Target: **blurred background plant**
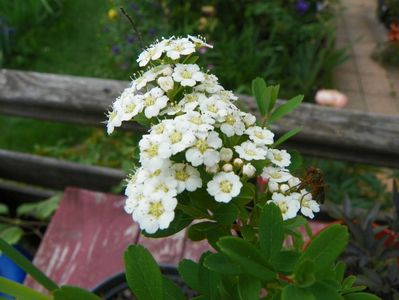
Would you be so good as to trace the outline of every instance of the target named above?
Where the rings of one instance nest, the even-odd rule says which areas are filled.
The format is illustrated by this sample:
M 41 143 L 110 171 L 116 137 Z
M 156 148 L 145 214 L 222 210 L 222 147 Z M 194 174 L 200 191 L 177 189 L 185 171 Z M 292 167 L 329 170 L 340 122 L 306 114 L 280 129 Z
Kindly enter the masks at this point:
M 11 1 L 0 1 L 0 68 L 3 64 L 7 64 L 11 60 L 16 60 L 22 62 L 32 56 L 40 46 L 37 42 L 33 33 L 35 27 L 44 25 L 49 22 L 60 14 L 61 8 L 61 0 L 15 0 Z
M 350 235 L 349 243 L 342 257 L 347 266 L 347 275 L 357 274 L 357 284 L 367 286 L 368 290 L 386 300 L 399 300 L 399 294 L 399 203 L 399 196 L 396 184 L 394 184 L 390 204 L 395 210 L 390 214 L 380 215 L 380 204 L 376 204 L 368 211 L 360 211 L 352 206 L 352 199 L 346 196 L 342 207 L 333 207 L 330 211 L 334 217 L 343 220 L 343 223 L 348 227 Z M 382 218 L 385 223 L 379 223 Z

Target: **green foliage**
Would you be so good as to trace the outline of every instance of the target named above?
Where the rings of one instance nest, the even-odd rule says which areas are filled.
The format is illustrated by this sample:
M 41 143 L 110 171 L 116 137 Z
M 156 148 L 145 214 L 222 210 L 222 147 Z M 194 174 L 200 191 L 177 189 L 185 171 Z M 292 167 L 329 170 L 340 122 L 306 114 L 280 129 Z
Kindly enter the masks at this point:
M 56 300 L 100 300 L 100 298 L 92 293 L 78 287 L 68 286 L 62 286 L 62 287 L 54 291 L 53 295 L 53 299 Z
M 32 217 L 39 220 L 48 220 L 52 215 L 58 207 L 59 203 L 61 199 L 61 194 L 56 194 L 56 195 L 46 200 L 34 203 L 25 203 L 21 205 L 17 208 L 17 216 L 27 216 Z
M 7 279 L 3 277 L 0 277 L 0 292 L 2 292 L 21 300 L 48 300 L 52 299 L 39 293 L 30 288 L 26 287 L 23 285 Z

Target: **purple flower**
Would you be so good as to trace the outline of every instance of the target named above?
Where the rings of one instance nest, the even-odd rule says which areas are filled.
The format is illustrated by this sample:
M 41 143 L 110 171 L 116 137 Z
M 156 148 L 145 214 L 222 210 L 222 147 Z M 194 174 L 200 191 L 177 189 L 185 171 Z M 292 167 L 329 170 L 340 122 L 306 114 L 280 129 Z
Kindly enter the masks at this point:
M 296 6 L 295 6 L 297 11 L 301 14 L 302 14 L 306 13 L 309 9 L 310 5 L 308 1 L 304 0 L 299 0 L 296 2 Z
M 118 55 L 120 52 L 120 47 L 116 45 L 114 46 L 113 46 L 111 50 L 114 55 Z
M 133 44 L 135 41 L 135 37 L 132 35 L 128 35 L 126 38 L 126 42 L 129 44 Z

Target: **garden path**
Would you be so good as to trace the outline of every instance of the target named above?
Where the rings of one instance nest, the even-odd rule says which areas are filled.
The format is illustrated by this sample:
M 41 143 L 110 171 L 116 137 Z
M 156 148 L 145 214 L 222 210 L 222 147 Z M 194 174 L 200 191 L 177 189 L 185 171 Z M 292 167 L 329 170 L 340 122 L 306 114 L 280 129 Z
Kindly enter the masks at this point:
M 346 0 L 342 2 L 343 8 L 338 16 L 337 33 L 337 47 L 348 47 L 349 55 L 349 59 L 337 68 L 334 75 L 336 87 L 348 96 L 348 108 L 359 110 L 392 115 L 399 115 L 399 70 L 387 70 L 380 65 L 371 58 L 371 54 L 378 43 L 385 41 L 387 37 L 386 31 L 376 16 L 377 0 Z

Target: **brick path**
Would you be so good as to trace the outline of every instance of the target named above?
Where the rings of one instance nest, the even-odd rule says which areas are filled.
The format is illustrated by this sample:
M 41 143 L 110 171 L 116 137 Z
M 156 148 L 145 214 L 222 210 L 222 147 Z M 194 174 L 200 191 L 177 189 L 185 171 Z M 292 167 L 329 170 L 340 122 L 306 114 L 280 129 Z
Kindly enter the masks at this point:
M 348 97 L 349 101 L 348 108 L 378 113 L 399 115 L 399 70 L 387 70 L 374 61 L 370 56 L 375 47 L 378 43 L 386 40 L 386 31 L 376 16 L 376 0 L 342 0 L 343 8 L 338 16 L 337 37 L 337 46 L 342 47 L 348 47 L 350 57 L 346 62 L 338 67 L 334 75 L 337 89 L 345 93 Z

